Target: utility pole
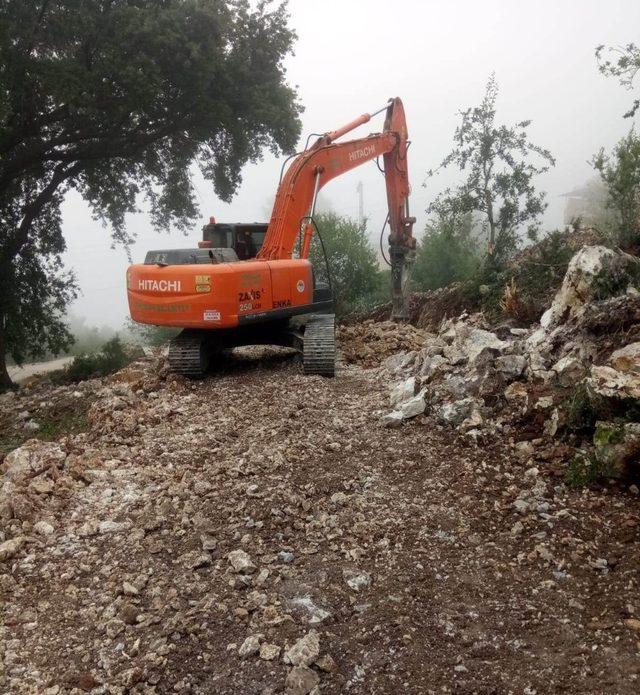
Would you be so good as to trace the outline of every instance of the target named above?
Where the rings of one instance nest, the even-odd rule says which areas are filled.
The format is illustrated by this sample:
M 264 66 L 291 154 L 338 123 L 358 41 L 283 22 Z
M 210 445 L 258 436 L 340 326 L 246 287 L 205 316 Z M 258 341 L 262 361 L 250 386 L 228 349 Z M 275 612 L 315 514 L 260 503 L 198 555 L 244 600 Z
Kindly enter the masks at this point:
M 364 216 L 363 193 L 363 186 L 362 181 L 358 181 L 357 190 L 359 202 L 358 213 L 358 220 L 360 227 L 364 222 Z

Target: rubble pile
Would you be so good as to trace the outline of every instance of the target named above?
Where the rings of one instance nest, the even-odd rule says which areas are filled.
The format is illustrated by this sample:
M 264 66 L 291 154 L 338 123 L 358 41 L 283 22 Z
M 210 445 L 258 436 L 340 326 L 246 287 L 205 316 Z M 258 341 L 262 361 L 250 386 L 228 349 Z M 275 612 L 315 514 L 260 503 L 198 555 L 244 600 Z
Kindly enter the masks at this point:
M 567 423 L 567 415 L 577 391 L 582 390 L 590 400 L 600 399 L 608 402 L 606 410 L 616 415 L 627 413 L 640 397 L 640 294 L 633 284 L 636 259 L 600 246 L 583 247 L 572 259 L 562 285 L 538 326 L 529 329 L 489 326 L 482 314 L 466 315 L 443 321 L 437 333 L 425 333 L 420 349 L 402 351 L 386 359 L 383 366 L 395 379 L 389 390 L 391 411 L 381 417 L 384 426 L 399 426 L 404 420 L 426 413 L 442 424 L 454 427 L 474 439 L 502 436 L 548 445 L 556 442 L 556 436 Z M 597 456 L 607 463 L 607 470 L 619 476 L 640 448 L 637 423 L 598 423 L 593 441 Z M 585 443 L 573 441 L 576 446 L 555 448 L 565 457 L 573 454 Z M 612 287 L 616 294 L 602 297 Z M 610 331 L 615 324 L 617 335 Z
M 366 367 L 378 366 L 382 359 L 400 351 L 418 350 L 421 346 L 424 338 L 424 332 L 407 323 L 401 323 L 390 321 L 378 322 L 370 319 L 360 323 L 339 326 L 337 338 L 343 360 L 348 364 L 356 364 Z

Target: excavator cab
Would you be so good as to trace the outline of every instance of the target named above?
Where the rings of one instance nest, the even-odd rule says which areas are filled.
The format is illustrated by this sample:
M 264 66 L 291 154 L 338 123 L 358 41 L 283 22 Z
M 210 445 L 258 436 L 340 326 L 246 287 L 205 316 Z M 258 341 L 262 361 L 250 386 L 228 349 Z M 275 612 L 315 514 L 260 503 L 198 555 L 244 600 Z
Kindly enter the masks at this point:
M 216 223 L 215 218 L 211 218 L 209 223 L 202 228 L 203 238 L 199 244 L 199 248 L 228 249 L 233 249 L 237 256 L 238 260 L 249 260 L 256 257 L 263 245 L 269 223 Z

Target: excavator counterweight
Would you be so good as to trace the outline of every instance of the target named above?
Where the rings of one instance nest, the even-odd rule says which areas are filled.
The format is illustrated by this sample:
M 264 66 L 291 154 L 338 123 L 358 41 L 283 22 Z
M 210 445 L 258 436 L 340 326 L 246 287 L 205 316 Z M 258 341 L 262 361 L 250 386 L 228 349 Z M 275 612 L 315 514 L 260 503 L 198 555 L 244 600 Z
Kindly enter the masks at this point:
M 407 165 L 408 134 L 402 101 L 396 97 L 377 113 L 363 115 L 344 126 L 319 137 L 311 146 L 294 156 L 279 184 L 269 224 L 218 223 L 213 219 L 203 229 L 203 238 L 197 248 L 149 251 L 143 264 L 131 265 L 127 271 L 127 291 L 131 316 L 136 322 L 183 328 L 182 333 L 170 343 L 169 360 L 173 370 L 191 377 L 201 377 L 218 351 L 242 345 L 259 344 L 291 345 L 302 351 L 305 373 L 333 375 L 335 368 L 335 327 L 331 289 L 317 282 L 309 257 L 315 226 L 314 214 L 318 191 L 330 180 L 369 161 L 382 157 L 387 191 L 393 308 L 393 318 L 405 319 L 408 266 L 415 244 L 408 204 L 410 190 Z M 335 142 L 382 111 L 386 112 L 383 131 L 359 139 Z

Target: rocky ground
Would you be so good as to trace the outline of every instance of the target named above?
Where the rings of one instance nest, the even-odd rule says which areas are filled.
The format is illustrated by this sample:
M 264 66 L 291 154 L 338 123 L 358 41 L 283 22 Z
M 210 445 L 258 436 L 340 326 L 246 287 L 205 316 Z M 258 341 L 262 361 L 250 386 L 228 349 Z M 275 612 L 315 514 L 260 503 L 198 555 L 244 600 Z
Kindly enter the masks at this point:
M 558 470 L 504 433 L 477 441 L 442 424 L 431 414 L 420 414 L 389 430 L 379 420 L 389 409 L 389 370 L 344 364 L 334 380 L 303 376 L 298 362 L 287 353 L 246 351 L 230 359 L 206 380 L 194 384 L 168 375 L 162 359 L 137 362 L 111 378 L 58 389 L 56 399 L 76 401 L 87 426 L 53 441 L 30 441 L 4 457 L 0 514 L 0 588 L 3 605 L 1 687 L 7 693 L 342 693 L 637 693 L 640 689 L 640 513 L 637 487 L 625 485 L 572 491 Z M 38 410 L 51 401 L 45 385 L 0 399 L 0 409 L 21 422 L 38 421 Z

